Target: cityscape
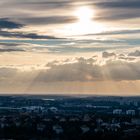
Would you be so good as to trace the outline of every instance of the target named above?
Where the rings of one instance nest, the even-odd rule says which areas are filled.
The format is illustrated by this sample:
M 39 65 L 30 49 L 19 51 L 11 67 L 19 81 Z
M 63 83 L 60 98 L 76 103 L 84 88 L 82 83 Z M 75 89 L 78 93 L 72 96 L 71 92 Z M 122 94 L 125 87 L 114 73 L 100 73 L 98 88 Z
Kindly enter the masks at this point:
M 139 139 L 140 135 L 140 97 L 130 97 L 92 96 L 80 96 L 50 95 L 6 95 L 8 96 L 2 95 L 0 97 L 0 140 L 74 140 L 79 139 L 83 140 L 104 139 L 110 139 L 122 140 Z

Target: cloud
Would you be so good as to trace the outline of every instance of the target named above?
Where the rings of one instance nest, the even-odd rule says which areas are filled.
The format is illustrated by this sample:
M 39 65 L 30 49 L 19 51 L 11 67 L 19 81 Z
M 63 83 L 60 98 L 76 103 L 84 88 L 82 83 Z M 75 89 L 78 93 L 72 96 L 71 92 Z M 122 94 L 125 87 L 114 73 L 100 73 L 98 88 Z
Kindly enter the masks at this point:
M 136 18 L 140 18 L 140 14 L 139 16 L 140 10 L 140 1 L 138 0 L 124 0 L 126 1 L 122 0 L 106 0 L 104 1 L 99 1 L 94 3 L 93 5 L 94 5 L 99 9 L 98 12 L 97 16 L 95 18 L 96 20 L 110 22 L 114 21 L 127 20 Z M 128 20 L 127 23 L 129 23 Z
M 8 79 L 13 77 L 17 74 L 18 70 L 15 68 L 11 68 L 1 67 L 0 70 L 0 77 L 1 75 L 0 79 L 3 80 L 8 80 Z
M 99 33 L 87 34 L 83 35 L 86 36 L 90 36 L 97 35 L 95 36 L 100 35 L 123 35 L 127 34 L 125 35 L 130 34 L 130 35 L 133 34 L 140 34 L 140 29 L 135 29 L 131 30 L 121 30 L 107 31 Z
M 126 80 L 127 81 L 136 80 L 140 80 L 140 69 L 139 64 L 140 66 L 140 61 L 135 62 L 131 62 L 116 60 L 107 62 L 103 65 L 96 64 L 96 60 L 93 58 L 86 59 L 84 58 L 76 58 L 77 62 L 73 62 L 71 63 L 67 61 L 66 63 L 61 63 L 53 62 L 46 65 L 46 68 L 39 70 L 34 69 L 31 71 L 21 71 L 17 69 L 13 68 L 0 68 L 1 80 L 7 81 L 8 80 L 12 80 L 12 76 L 13 77 L 17 78 L 17 81 L 22 82 L 28 82 L 30 83 L 33 79 L 33 82 L 38 83 L 58 82 L 72 82 L 77 81 L 81 82 L 96 81 L 109 81 L 107 80 L 116 81 L 122 81 Z
M 16 32 L 5 31 L 1 31 L 0 34 L 0 36 L 4 37 L 17 38 L 22 38 L 37 39 L 59 39 L 57 37 L 44 35 L 39 35 L 35 33 L 30 33 Z
M 0 29 L 16 29 L 21 28 L 25 25 L 11 21 L 7 18 L 0 18 Z
M 83 63 L 83 61 L 78 61 L 77 63 L 69 64 L 58 65 L 54 65 L 48 70 L 41 72 L 36 79 L 37 80 L 46 82 L 51 81 L 89 81 L 115 80 L 140 80 L 140 74 L 139 76 L 140 70 L 139 66 L 140 62 L 125 62 L 121 61 L 109 62 L 104 65 L 99 65 L 88 63 L 87 62 L 86 58 Z M 127 70 L 127 74 L 126 72 Z
M 9 46 L 10 48 L 14 48 L 14 46 L 19 46 L 17 47 L 31 52 L 39 52 L 53 54 L 62 54 L 62 55 L 66 54 L 70 54 L 74 55 L 76 53 L 87 53 L 105 52 L 110 53 L 106 51 L 108 51 L 121 50 L 135 48 L 135 47 L 138 48 L 140 43 L 139 39 L 117 40 L 110 39 L 102 40 L 99 38 L 100 39 L 79 40 L 69 39 L 65 38 L 65 39 L 51 36 L 41 36 L 36 34 L 36 37 L 34 38 L 23 33 L 20 34 L 19 31 L 16 35 L 16 32 L 9 32 L 2 31 L 1 33 L 0 31 L 0 36 L 4 32 L 4 36 L 6 36 L 10 38 L 17 38 L 13 40 L 12 39 L 2 40 L 0 40 L 0 43 L 4 43 L 1 45 L 5 46 Z M 28 40 L 23 40 L 28 37 Z M 49 39 L 48 37 L 49 37 L 51 38 Z
M 22 49 L 0 49 L 0 52 L 24 52 L 24 50 Z
M 140 51 L 138 50 L 134 51 L 136 52 L 132 52 L 127 55 L 130 56 L 140 57 Z
M 0 4 L 4 6 L 8 5 L 6 6 L 10 7 L 8 6 L 13 7 L 18 7 L 27 9 L 36 10 L 36 9 L 41 10 L 43 10 L 50 9 L 48 10 L 53 9 L 57 9 L 68 8 L 72 5 L 73 1 L 65 0 L 50 0 L 52 1 L 48 0 L 44 0 L 36 1 L 37 0 L 31 1 L 33 0 L 24 1 L 14 0 L 10 0 L 8 3 L 4 1 L 2 1 L 4 2 Z
M 57 37 L 44 35 L 39 35 L 35 33 L 30 33 L 18 32 L 10 31 L 10 29 L 18 29 L 24 27 L 25 25 L 15 22 L 9 20 L 11 19 L 5 18 L 1 18 L 0 21 L 0 36 L 4 37 L 17 38 L 22 38 L 37 39 L 58 39 Z M 4 30 L 4 29 L 8 29 L 9 30 Z
M 66 0 L 61 0 L 55 1 L 57 0 L 51 1 L 47 0 L 39 1 L 25 1 L 13 0 L 9 0 L 5 1 L 3 0 L 0 4 L 0 10 L 2 14 L 2 17 L 10 17 L 15 19 L 18 21 L 22 21 L 23 23 L 40 25 L 51 24 L 61 24 L 75 22 L 75 20 L 77 20 L 73 15 L 72 17 L 71 11 L 75 9 L 78 7 L 85 5 L 93 6 L 93 8 L 96 7 L 97 13 L 96 13 L 97 18 L 95 17 L 94 16 L 94 20 L 115 20 L 120 20 L 132 18 L 139 18 L 140 6 L 140 1 L 138 0 L 124 0 L 126 1 L 120 0 L 93 0 L 95 1 L 85 0 L 80 1 L 78 0 L 70 0 L 72 1 Z M 8 10 L 9 12 L 6 11 Z
M 126 60 L 130 61 L 133 61 L 137 59 L 132 57 L 127 57 L 121 56 L 117 58 L 119 59 L 128 61 Z
M 111 57 L 115 57 L 117 55 L 115 53 L 103 52 L 102 55 L 102 57 L 106 58 Z
M 102 13 L 97 15 L 94 19 L 98 21 L 105 21 L 110 22 L 118 20 L 118 21 L 121 20 L 135 19 L 140 17 L 139 13 L 140 11 L 133 11 L 127 10 L 123 12 L 120 13 L 112 10 L 110 11 L 103 13 L 105 14 Z
M 12 43 L 0 42 L 0 46 L 4 46 L 8 47 L 6 46 L 12 47 L 21 45 L 23 44 L 17 43 Z
M 127 62 L 115 61 L 117 62 L 113 62 L 109 63 L 102 67 L 102 69 L 106 71 L 105 73 L 105 77 L 106 75 L 109 79 L 116 80 L 140 80 L 140 67 L 139 69 L 140 62 Z
M 56 24 L 62 24 L 73 23 L 77 21 L 77 18 L 73 16 L 58 16 L 60 15 L 56 16 L 44 17 L 36 17 L 22 18 L 18 18 L 18 22 L 19 21 L 26 24 L 31 25 L 41 25 Z
M 111 1 L 107 0 L 109 1 L 104 1 L 96 3 L 96 6 L 98 6 L 102 8 L 129 8 L 134 9 L 138 8 L 139 10 L 140 6 L 140 1 L 138 0 L 127 0 L 123 1 L 125 0 L 121 0 L 113 1 L 114 0 Z

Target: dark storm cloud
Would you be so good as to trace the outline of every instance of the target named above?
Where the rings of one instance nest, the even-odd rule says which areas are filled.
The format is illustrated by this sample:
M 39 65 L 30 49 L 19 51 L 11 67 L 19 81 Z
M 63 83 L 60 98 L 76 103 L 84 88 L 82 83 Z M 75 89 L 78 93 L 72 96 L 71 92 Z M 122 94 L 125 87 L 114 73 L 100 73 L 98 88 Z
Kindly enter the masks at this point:
M 0 18 L 0 29 L 14 29 L 21 28 L 25 25 L 11 21 L 7 18 Z

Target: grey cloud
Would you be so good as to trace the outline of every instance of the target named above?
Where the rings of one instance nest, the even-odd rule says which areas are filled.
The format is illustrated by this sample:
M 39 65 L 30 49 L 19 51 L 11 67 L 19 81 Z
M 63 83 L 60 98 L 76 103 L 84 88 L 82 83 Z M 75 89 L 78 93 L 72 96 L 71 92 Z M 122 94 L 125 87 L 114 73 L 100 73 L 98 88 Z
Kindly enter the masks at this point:
M 12 78 L 16 75 L 18 83 L 19 82 L 28 82 L 30 83 L 34 78 L 34 83 L 58 82 L 67 81 L 78 81 L 82 82 L 86 81 L 98 81 L 111 80 L 115 81 L 122 80 L 140 80 L 140 69 L 139 64 L 140 66 L 140 61 L 136 62 L 118 61 L 119 60 L 109 61 L 104 65 L 100 65 L 93 63 L 89 63 L 89 59 L 79 58 L 78 62 L 70 63 L 57 64 L 53 62 L 46 66 L 51 68 L 48 69 L 48 68 L 40 70 L 32 70 L 32 72 L 28 71 L 29 72 L 21 72 L 16 69 L 11 68 L 0 68 L 1 79 L 1 83 L 3 81 L 12 80 Z
M 22 49 L 6 49 L 2 48 L 2 50 L 0 47 L 0 52 L 24 52 L 26 50 Z
M 112 50 L 115 48 L 111 47 L 113 48 L 109 47 L 81 47 L 83 48 L 77 47 L 49 47 L 46 49 L 48 49 L 50 53 L 73 53 L 80 52 L 78 53 L 83 52 L 95 52 L 99 51 Z M 119 48 L 118 46 L 117 48 Z
M 52 16 L 48 17 L 37 17 L 23 18 L 18 18 L 18 20 L 26 24 L 36 25 L 40 25 L 53 24 L 61 24 L 72 23 L 77 21 L 77 18 L 73 16 Z
M 33 10 L 38 9 L 38 10 L 51 9 L 55 9 L 60 8 L 58 9 L 65 8 L 69 8 L 73 2 L 68 0 L 54 0 L 50 1 L 50 0 L 37 1 L 33 0 L 35 1 L 29 1 L 31 0 L 26 1 L 12 0 L 12 1 L 8 3 L 4 2 L 3 1 L 3 5 L 8 5 L 15 6 L 24 7 L 26 9 L 35 9 Z
M 133 61 L 137 58 L 129 57 L 120 56 L 119 58 L 118 56 L 118 59 L 131 61 Z
M 11 21 L 7 18 L 0 18 L 0 29 L 15 29 L 23 27 L 25 25 Z
M 86 34 L 83 36 L 87 36 L 98 35 L 120 35 L 131 34 L 129 35 L 134 34 L 140 34 L 140 30 L 139 29 L 136 29 L 132 30 L 123 30 L 109 31 L 99 33 L 91 34 Z
M 134 51 L 136 52 L 132 52 L 127 55 L 130 56 L 140 57 L 140 51 L 138 50 Z
M 109 63 L 102 67 L 103 70 L 106 71 L 105 74 L 109 79 L 116 80 L 140 80 L 140 66 L 139 68 L 140 62 L 125 62 L 117 61 L 115 62 L 116 61 Z
M 119 57 L 125 57 L 125 55 L 121 53 L 120 55 L 119 53 Z
M 98 9 L 99 9 L 98 12 L 97 16 L 94 18 L 97 20 L 105 21 L 109 22 L 116 21 L 132 19 L 136 18 L 140 18 L 140 1 L 138 0 L 107 0 L 105 1 L 101 1 L 94 3 L 93 5 L 95 4 Z
M 96 62 L 97 60 L 95 56 L 91 57 L 93 58 L 86 59 L 83 57 L 82 57 L 75 59 L 79 61 L 77 62 L 83 63 L 92 64 Z
M 39 82 L 39 81 L 46 82 L 65 81 L 89 81 L 116 80 L 140 80 L 140 70 L 139 66 L 140 62 L 131 62 L 115 61 L 109 62 L 102 66 L 89 63 L 88 64 L 85 58 L 84 62 L 79 61 L 75 63 L 64 64 L 58 65 L 53 64 L 50 68 L 49 70 L 40 71 L 39 75 L 37 76 L 35 80 Z M 126 72 L 127 70 L 127 74 Z
M 0 46 L 4 46 L 8 47 L 6 46 L 12 47 L 21 45 L 23 44 L 17 43 L 10 43 L 0 42 Z
M 93 40 L 70 40 L 72 39 L 53 38 L 45 40 L 45 38 L 44 36 L 44 40 L 40 40 L 39 36 L 38 38 L 39 40 L 34 39 L 30 40 L 31 39 L 25 40 L 22 39 L 26 37 L 20 34 L 20 37 L 18 37 L 12 34 L 12 35 L 9 36 L 12 37 L 21 38 L 17 40 L 10 40 L 12 39 L 4 40 L 0 40 L 1 43 L 5 43 L 4 46 L 8 46 L 13 48 L 15 46 L 19 46 L 17 47 L 22 48 L 28 51 L 37 52 L 47 53 L 54 54 L 69 54 L 78 53 L 97 52 L 109 51 L 114 51 L 114 49 L 121 49 L 121 50 L 130 48 L 139 47 L 138 44 L 140 44 L 139 41 L 139 39 L 119 40 L 99 40 L 101 39 Z M 71 44 L 72 41 L 73 45 L 68 45 L 66 44 Z M 109 52 L 107 52 L 107 55 L 109 55 Z M 104 55 L 106 55 L 105 52 Z M 113 54 L 114 56 L 116 55 L 114 54 Z M 9 37 L 8 34 L 7 36 Z M 87 45 L 88 43 L 88 47 Z
M 16 32 L 2 31 L 0 32 L 0 36 L 14 38 L 23 38 L 36 39 L 57 39 L 59 38 L 53 36 L 49 36 L 45 35 L 47 36 L 43 35 L 39 35 L 35 33 L 30 33 Z
M 117 7 L 126 8 L 139 8 L 140 4 L 140 1 L 138 0 L 124 0 L 126 1 L 122 0 L 93 0 L 95 1 L 87 0 L 50 0 L 52 1 L 48 0 L 42 0 L 38 1 L 34 0 L 35 1 L 30 0 L 26 1 L 12 0 L 7 2 L 3 1 L 3 4 L 12 4 L 18 6 L 16 5 L 20 6 L 24 5 L 28 7 L 28 6 L 31 7 L 29 6 L 36 7 L 44 7 L 53 9 L 53 8 L 57 9 L 55 8 L 68 8 L 68 7 L 73 5 L 71 4 L 78 3 L 79 5 L 82 4 L 77 2 L 83 2 L 85 4 L 93 4 L 99 7 L 104 8 L 119 8 Z
M 138 0 L 119 0 L 115 1 L 111 0 L 113 1 L 105 1 L 96 3 L 96 7 L 97 6 L 104 8 L 132 8 L 130 9 L 134 8 L 132 9 L 136 8 L 140 8 L 140 1 Z
M 112 11 L 114 10 L 103 13 L 105 14 L 102 13 L 97 15 L 94 19 L 95 20 L 104 21 L 108 21 L 108 22 L 112 21 L 121 20 L 125 20 L 137 18 L 140 18 L 140 14 L 139 13 L 140 11 L 135 11 L 133 12 L 129 10 L 125 11 L 126 12 L 119 13 L 116 11 Z
M 22 52 L 27 51 L 23 48 L 21 48 L 21 45 L 24 45 L 20 43 L 12 43 L 0 42 L 0 51 L 1 53 L 8 52 Z M 19 48 L 19 46 L 20 46 L 20 47 Z
M 37 78 L 36 76 L 36 80 L 39 81 L 49 82 L 49 81 L 53 82 L 51 81 L 88 81 L 88 79 L 90 75 L 94 75 L 94 77 L 96 80 L 100 78 L 101 78 L 101 74 L 100 71 L 99 66 L 94 66 L 94 71 L 93 68 L 92 64 L 90 64 L 86 63 L 86 59 L 84 63 L 84 61 L 79 61 L 76 63 L 67 64 L 57 65 L 52 65 L 50 69 L 45 71 L 40 72 L 38 76 Z
M 42 8 L 43 10 L 48 9 L 59 9 L 66 8 L 70 8 L 72 4 L 72 2 L 67 0 L 61 0 L 57 1 L 59 0 L 55 1 L 57 0 L 53 1 L 47 1 L 49 0 L 45 1 L 35 1 L 21 2 L 22 6 L 23 4 L 28 6 L 27 7 L 27 9 L 29 5 L 29 9 L 31 6 L 34 10 L 35 8 L 39 9 L 40 7 L 40 11 Z
M 115 53 L 103 52 L 102 55 L 102 57 L 106 58 L 114 56 L 113 57 L 117 56 L 116 55 Z
M 13 22 L 9 20 L 11 19 L 6 18 L 2 18 L 1 20 L 0 18 L 0 36 L 4 37 L 17 38 L 23 38 L 38 39 L 58 39 L 57 37 L 44 35 L 39 35 L 35 33 L 31 33 L 17 32 L 2 30 L 5 29 L 14 29 L 23 28 L 21 27 L 26 26 L 17 22 Z

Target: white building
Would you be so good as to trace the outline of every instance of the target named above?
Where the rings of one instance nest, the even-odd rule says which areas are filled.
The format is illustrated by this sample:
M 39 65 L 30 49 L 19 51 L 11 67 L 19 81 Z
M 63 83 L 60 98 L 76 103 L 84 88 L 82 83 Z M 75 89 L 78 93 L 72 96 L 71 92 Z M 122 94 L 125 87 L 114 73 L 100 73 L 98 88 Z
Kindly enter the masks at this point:
M 57 113 L 58 111 L 59 110 L 55 107 L 50 107 L 49 110 L 54 113 Z
M 126 113 L 128 115 L 133 115 L 134 117 L 135 113 L 135 110 L 127 110 Z
M 122 114 L 122 109 L 114 109 L 113 112 L 113 114 L 119 115 Z
M 57 133 L 55 134 L 59 134 L 63 133 L 63 128 L 59 125 L 54 125 L 53 128 L 53 130 Z
M 84 125 L 80 127 L 83 133 L 85 133 L 89 131 L 90 129 L 88 126 Z

